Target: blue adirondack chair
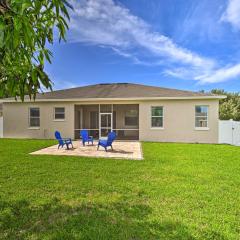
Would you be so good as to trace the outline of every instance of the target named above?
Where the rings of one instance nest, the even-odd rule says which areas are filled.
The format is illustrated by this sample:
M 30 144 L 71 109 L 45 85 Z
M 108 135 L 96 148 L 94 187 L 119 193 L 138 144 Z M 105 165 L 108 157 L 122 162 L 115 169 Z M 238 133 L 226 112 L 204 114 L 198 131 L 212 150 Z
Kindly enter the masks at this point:
M 93 146 L 93 137 L 88 135 L 88 131 L 84 129 L 80 131 L 80 135 L 82 138 L 82 142 L 85 147 L 85 143 L 88 142 L 89 145 L 89 142 L 91 142 Z
M 97 150 L 99 149 L 99 145 L 100 146 L 104 147 L 106 152 L 107 152 L 107 147 L 111 147 L 112 151 L 113 149 L 112 144 L 113 142 L 116 138 L 116 133 L 112 131 L 112 132 L 109 133 L 107 138 L 106 140 L 104 139 L 100 139 L 98 143 L 98 147 Z
M 71 138 L 62 138 L 60 133 L 59 131 L 55 131 L 55 137 L 58 141 L 59 145 L 58 143 L 58 150 L 61 146 L 62 148 L 65 144 L 67 148 L 67 150 L 69 150 L 69 145 L 71 145 L 73 149 L 73 146 Z

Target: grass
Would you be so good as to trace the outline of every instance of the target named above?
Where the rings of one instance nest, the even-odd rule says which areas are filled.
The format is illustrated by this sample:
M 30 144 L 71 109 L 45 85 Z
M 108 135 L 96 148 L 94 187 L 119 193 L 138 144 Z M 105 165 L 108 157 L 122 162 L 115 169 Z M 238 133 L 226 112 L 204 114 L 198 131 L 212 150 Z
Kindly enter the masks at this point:
M 35 140 L 18 140 L 0 139 L 0 239 L 121 239 L 179 239 L 240 239 L 240 148 L 235 146 L 193 144 L 143 143 L 145 161 L 137 161 L 87 158 L 59 156 L 32 156 L 27 153 L 51 145 L 53 141 Z

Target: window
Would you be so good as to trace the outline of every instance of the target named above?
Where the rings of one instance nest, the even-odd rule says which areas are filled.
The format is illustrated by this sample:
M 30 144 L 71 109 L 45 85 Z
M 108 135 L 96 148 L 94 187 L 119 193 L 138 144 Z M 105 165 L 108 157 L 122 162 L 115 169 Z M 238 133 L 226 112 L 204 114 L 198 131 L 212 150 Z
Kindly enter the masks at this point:
M 131 110 L 129 110 L 125 112 L 125 126 L 137 126 L 138 124 L 138 111 L 133 109 Z
M 65 118 L 65 108 L 63 107 L 56 107 L 55 110 L 54 115 L 54 119 L 57 120 L 64 120 Z
M 154 128 L 163 128 L 163 107 L 161 106 L 155 106 L 151 108 L 151 127 Z
M 195 106 L 195 127 L 198 128 L 207 128 L 208 126 L 208 106 Z
M 40 109 L 38 108 L 30 108 L 29 111 L 29 127 L 34 127 L 32 128 L 36 127 L 36 128 L 40 127 Z

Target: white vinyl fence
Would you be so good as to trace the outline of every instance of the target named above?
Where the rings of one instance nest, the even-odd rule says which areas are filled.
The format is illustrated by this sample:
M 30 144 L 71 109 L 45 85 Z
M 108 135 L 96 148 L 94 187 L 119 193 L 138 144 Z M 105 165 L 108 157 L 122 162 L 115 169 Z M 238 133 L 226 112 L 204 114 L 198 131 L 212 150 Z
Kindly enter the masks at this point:
M 0 116 L 0 138 L 3 138 L 3 118 L 4 117 Z
M 220 120 L 219 123 L 219 143 L 231 144 L 232 145 L 240 146 L 240 122 L 231 120 Z

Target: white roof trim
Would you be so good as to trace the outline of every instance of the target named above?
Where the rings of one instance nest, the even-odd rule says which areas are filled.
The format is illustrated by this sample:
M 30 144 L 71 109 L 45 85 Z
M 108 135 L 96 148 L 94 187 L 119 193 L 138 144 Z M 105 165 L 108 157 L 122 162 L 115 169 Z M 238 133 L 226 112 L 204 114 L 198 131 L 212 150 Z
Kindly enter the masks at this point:
M 143 100 L 167 100 L 184 100 L 211 99 L 224 99 L 227 97 L 223 95 L 221 96 L 201 96 L 181 97 L 144 97 L 124 98 L 79 98 L 59 99 L 42 99 L 30 100 L 28 99 L 23 101 L 26 102 L 76 102 L 97 101 L 116 101 Z M 20 102 L 22 101 L 17 101 L 13 99 L 2 99 L 0 102 Z

